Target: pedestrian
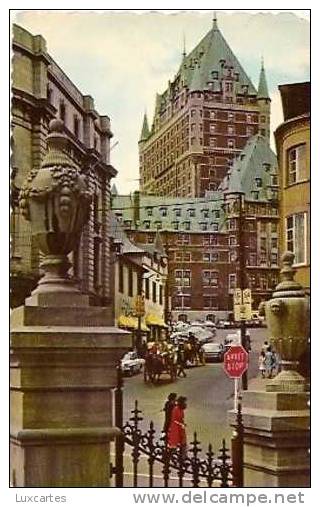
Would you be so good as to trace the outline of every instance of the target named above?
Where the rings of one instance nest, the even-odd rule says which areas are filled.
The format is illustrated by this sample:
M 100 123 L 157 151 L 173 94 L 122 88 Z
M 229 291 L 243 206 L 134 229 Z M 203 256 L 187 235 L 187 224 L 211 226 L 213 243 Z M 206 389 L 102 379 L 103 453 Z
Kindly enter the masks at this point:
M 187 406 L 187 398 L 183 396 L 178 396 L 176 405 L 173 409 L 171 415 L 171 421 L 169 426 L 168 435 L 168 448 L 172 450 L 177 448 L 181 449 L 182 456 L 185 457 L 186 453 L 186 445 L 187 443 L 186 438 L 186 434 L 184 418 L 184 412 Z
M 251 350 L 251 338 L 249 330 L 246 330 L 245 339 L 245 348 L 247 352 L 250 352 Z
M 278 370 L 278 365 L 279 363 L 277 355 L 275 351 L 273 349 L 272 352 L 272 358 L 271 371 L 272 377 L 277 375 Z
M 165 417 L 163 429 L 163 433 L 165 434 L 166 443 L 167 442 L 168 436 L 168 432 L 171 421 L 172 412 L 176 404 L 177 394 L 178 393 L 170 393 L 168 396 L 167 400 L 165 403 L 163 410 L 165 413 Z
M 177 354 L 177 377 L 184 376 L 182 377 L 186 377 L 187 376 L 185 372 L 185 362 L 186 364 L 185 354 L 184 345 L 180 343 L 178 347 Z
M 268 342 L 269 341 L 265 341 L 262 347 L 262 350 L 266 353 L 269 346 L 270 346 Z
M 271 347 L 272 346 L 268 346 L 267 350 L 265 353 L 265 366 L 266 374 L 267 378 L 272 378 L 273 366 L 273 353 Z
M 259 369 L 262 378 L 265 378 L 266 367 L 265 364 L 265 351 L 263 350 L 262 349 L 259 358 Z

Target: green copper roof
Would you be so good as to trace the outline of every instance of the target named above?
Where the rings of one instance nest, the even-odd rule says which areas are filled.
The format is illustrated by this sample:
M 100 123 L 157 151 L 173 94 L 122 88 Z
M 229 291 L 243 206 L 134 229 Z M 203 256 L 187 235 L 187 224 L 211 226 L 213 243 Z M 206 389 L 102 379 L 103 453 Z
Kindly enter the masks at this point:
M 266 201 L 270 200 L 270 195 L 272 184 L 272 176 L 277 173 L 277 158 L 264 137 L 259 135 L 250 138 L 241 154 L 234 162 L 229 173 L 224 179 L 219 188 L 225 193 L 229 193 L 240 192 L 244 193 L 248 200 Z
M 145 141 L 150 136 L 150 132 L 148 124 L 148 121 L 146 113 L 144 115 L 143 124 L 139 141 Z
M 262 64 L 259 81 L 258 93 L 257 98 L 263 98 L 265 99 L 270 98 L 269 95 L 267 83 L 264 66 L 263 63 Z
M 233 66 L 234 72 L 239 72 L 239 80 L 237 84 L 240 89 L 242 85 L 247 85 L 249 94 L 256 95 L 257 91 L 229 46 L 221 33 L 218 27 L 216 19 L 214 18 L 213 27 L 192 51 L 184 58 L 178 74 L 188 87 L 194 86 L 193 82 L 197 83 L 197 88 L 206 89 L 208 81 L 212 81 L 212 71 L 218 72 L 218 79 L 221 79 L 221 60 L 225 60 L 226 65 Z

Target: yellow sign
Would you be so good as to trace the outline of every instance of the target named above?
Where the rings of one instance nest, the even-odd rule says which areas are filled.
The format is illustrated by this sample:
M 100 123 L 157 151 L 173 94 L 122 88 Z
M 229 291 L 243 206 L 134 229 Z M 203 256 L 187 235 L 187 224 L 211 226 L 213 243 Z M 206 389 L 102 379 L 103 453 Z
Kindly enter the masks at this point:
M 145 313 L 145 301 L 143 296 L 141 295 L 136 295 L 136 296 L 134 300 L 134 311 L 136 316 L 139 317 L 143 316 Z
M 252 306 L 251 289 L 246 289 L 242 290 L 237 288 L 234 292 L 234 320 L 236 321 L 247 320 L 251 320 Z

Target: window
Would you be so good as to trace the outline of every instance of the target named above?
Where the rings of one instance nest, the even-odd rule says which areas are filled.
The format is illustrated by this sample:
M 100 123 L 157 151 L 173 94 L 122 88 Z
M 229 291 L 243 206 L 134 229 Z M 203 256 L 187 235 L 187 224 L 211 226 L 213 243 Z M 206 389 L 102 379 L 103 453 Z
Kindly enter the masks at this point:
M 152 300 L 155 304 L 157 301 L 157 286 L 156 282 L 152 282 Z
M 228 119 L 229 121 L 233 121 L 234 119 L 234 114 L 232 113 L 228 113 Z
M 118 288 L 120 293 L 123 293 L 124 274 L 123 264 L 121 262 L 119 265 L 119 271 Z
M 271 256 L 271 264 L 273 265 L 277 265 L 278 263 L 278 254 L 276 253 L 272 253 Z
M 161 207 L 159 210 L 162 217 L 168 216 L 167 215 L 167 208 Z
M 256 185 L 258 188 L 262 187 L 262 179 L 260 177 L 256 177 L 255 179 L 256 183 Z
M 150 221 L 146 221 L 146 220 L 143 222 L 145 229 L 150 229 Z
M 184 227 L 186 230 L 190 230 L 190 226 L 191 226 L 190 222 L 184 222 Z
M 306 157 L 306 147 L 305 143 L 295 147 L 288 150 L 287 155 L 287 184 L 290 185 L 306 179 L 307 178 Z
M 189 244 L 190 242 L 190 235 L 188 234 L 179 234 L 177 240 L 177 244 Z
M 203 231 L 206 231 L 208 228 L 208 224 L 205 222 L 199 222 L 200 229 Z
M 211 138 L 210 136 L 209 143 L 210 147 L 216 147 L 216 138 Z
M 294 265 L 305 264 L 307 261 L 307 222 L 306 224 L 307 214 L 305 213 L 299 213 L 294 215 L 293 215 L 286 218 L 286 240 L 287 250 L 292 252 L 295 254 Z
M 229 252 L 229 262 L 232 263 L 237 261 L 237 255 L 235 251 L 231 251 L 233 252 Z
M 260 121 L 263 123 L 267 122 L 266 121 L 266 116 L 265 115 L 261 115 L 260 117 Z
M 204 218 L 208 218 L 209 216 L 209 209 L 205 209 L 201 210 L 202 212 L 203 219 Z
M 62 121 L 65 122 L 66 116 L 66 109 L 65 105 L 63 101 L 61 101 L 59 105 L 59 116 Z
M 236 287 L 236 274 L 229 274 L 229 290 L 231 289 L 235 289 Z
M 267 229 L 267 223 L 263 221 L 261 221 L 260 224 L 260 232 L 262 233 L 266 233 Z
M 215 111 L 210 111 L 210 117 L 211 119 L 215 119 L 216 118 L 216 114 Z
M 256 266 L 257 264 L 257 257 L 255 253 L 250 253 L 249 256 L 249 265 L 252 266 Z
M 267 290 L 268 288 L 268 282 L 266 277 L 265 276 L 261 276 L 260 279 L 260 288 L 263 290 Z
M 204 304 L 204 308 L 207 309 L 216 309 L 217 307 L 217 298 L 212 296 L 204 296 L 203 300 Z
M 181 210 L 182 209 L 178 208 L 173 211 L 175 211 L 175 215 L 176 217 L 180 217 L 181 215 Z
M 148 299 L 150 298 L 150 283 L 149 278 L 146 278 L 145 281 L 145 298 Z
M 228 127 L 228 134 L 230 135 L 234 134 L 235 128 L 234 130 L 234 126 L 230 125 Z
M 125 220 L 124 222 L 124 226 L 130 228 L 131 228 L 132 222 L 132 220 Z
M 173 221 L 172 224 L 172 226 L 174 230 L 178 230 L 179 228 L 179 222 L 177 221 Z
M 195 217 L 195 209 L 190 209 L 188 210 L 189 216 L 190 217 Z
M 228 144 L 227 142 L 228 148 L 233 148 L 235 147 L 235 143 L 234 139 L 228 139 Z
M 162 227 L 162 222 L 160 221 L 156 221 L 155 224 L 157 230 L 161 229 Z
M 249 275 L 248 279 L 249 283 L 249 288 L 255 288 L 256 284 L 256 276 L 254 275 Z
M 204 252 L 203 255 L 203 261 L 206 262 L 217 262 L 219 257 L 218 253 L 216 252 Z
M 128 270 L 128 296 L 131 297 L 133 296 L 133 269 L 130 267 Z
M 278 247 L 278 239 L 276 238 L 271 238 L 271 248 L 273 249 L 277 249 Z
M 272 222 L 271 225 L 271 232 L 273 233 L 277 233 L 278 227 L 277 223 L 276 222 Z
M 163 287 L 161 284 L 159 287 L 159 304 L 162 305 L 163 303 Z
M 191 117 L 194 118 L 196 114 L 196 110 L 192 109 L 191 112 Z
M 211 270 L 203 270 L 202 273 L 202 278 L 203 286 L 208 287 L 217 287 L 218 285 L 218 275 L 217 271 Z
M 175 270 L 175 285 L 179 287 L 190 287 L 191 285 L 191 271 L 189 270 Z
M 173 298 L 173 308 L 176 309 L 189 309 L 191 306 L 191 299 L 190 295 L 178 294 Z M 187 319 L 186 317 L 185 322 Z
M 261 238 L 260 239 L 260 250 L 262 251 L 266 251 L 267 242 L 265 237 Z
M 74 119 L 74 133 L 77 138 L 79 135 L 79 119 L 75 114 Z
M 210 124 L 210 133 L 214 134 L 216 130 L 216 125 L 214 124 Z
M 253 121 L 252 116 L 251 114 L 247 114 L 247 122 L 250 123 Z
M 52 100 L 52 90 L 48 85 L 47 88 L 47 99 L 50 104 Z
M 228 92 L 232 92 L 233 90 L 233 86 L 232 82 L 226 82 L 225 85 L 225 91 Z
M 189 252 L 185 252 L 180 250 L 175 252 L 175 260 L 178 262 L 190 262 L 191 260 L 191 253 Z
M 152 216 L 153 211 L 152 207 L 148 207 L 150 208 L 146 208 L 147 217 L 148 216 Z
M 235 246 L 237 243 L 237 238 L 234 236 L 230 236 L 229 239 L 229 246 Z

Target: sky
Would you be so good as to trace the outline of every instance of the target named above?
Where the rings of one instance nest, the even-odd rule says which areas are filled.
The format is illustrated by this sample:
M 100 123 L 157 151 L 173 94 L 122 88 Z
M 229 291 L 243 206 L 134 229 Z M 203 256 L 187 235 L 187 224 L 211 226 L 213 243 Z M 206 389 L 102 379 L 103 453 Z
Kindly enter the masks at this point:
M 188 53 L 212 27 L 212 11 L 200 10 L 172 11 L 63 11 L 27 10 L 13 13 L 13 20 L 34 34 L 42 34 L 47 42 L 48 52 L 82 92 L 93 96 L 97 111 L 110 117 L 114 137 L 111 144 L 119 143 L 111 150 L 111 162 L 119 172 L 114 181 L 120 193 L 127 193 L 139 188 L 138 142 L 145 110 L 151 125 L 154 108 L 156 92 L 162 93 L 166 89 L 168 80 L 172 80 L 180 65 L 184 37 Z M 264 60 L 269 90 L 272 101 L 271 114 L 271 132 L 282 122 L 282 112 L 278 84 L 309 80 L 309 50 L 310 28 L 308 11 L 229 11 L 217 11 L 219 28 L 253 83 L 257 88 L 260 69 L 261 56 Z M 271 145 L 274 150 L 274 139 L 271 133 Z

